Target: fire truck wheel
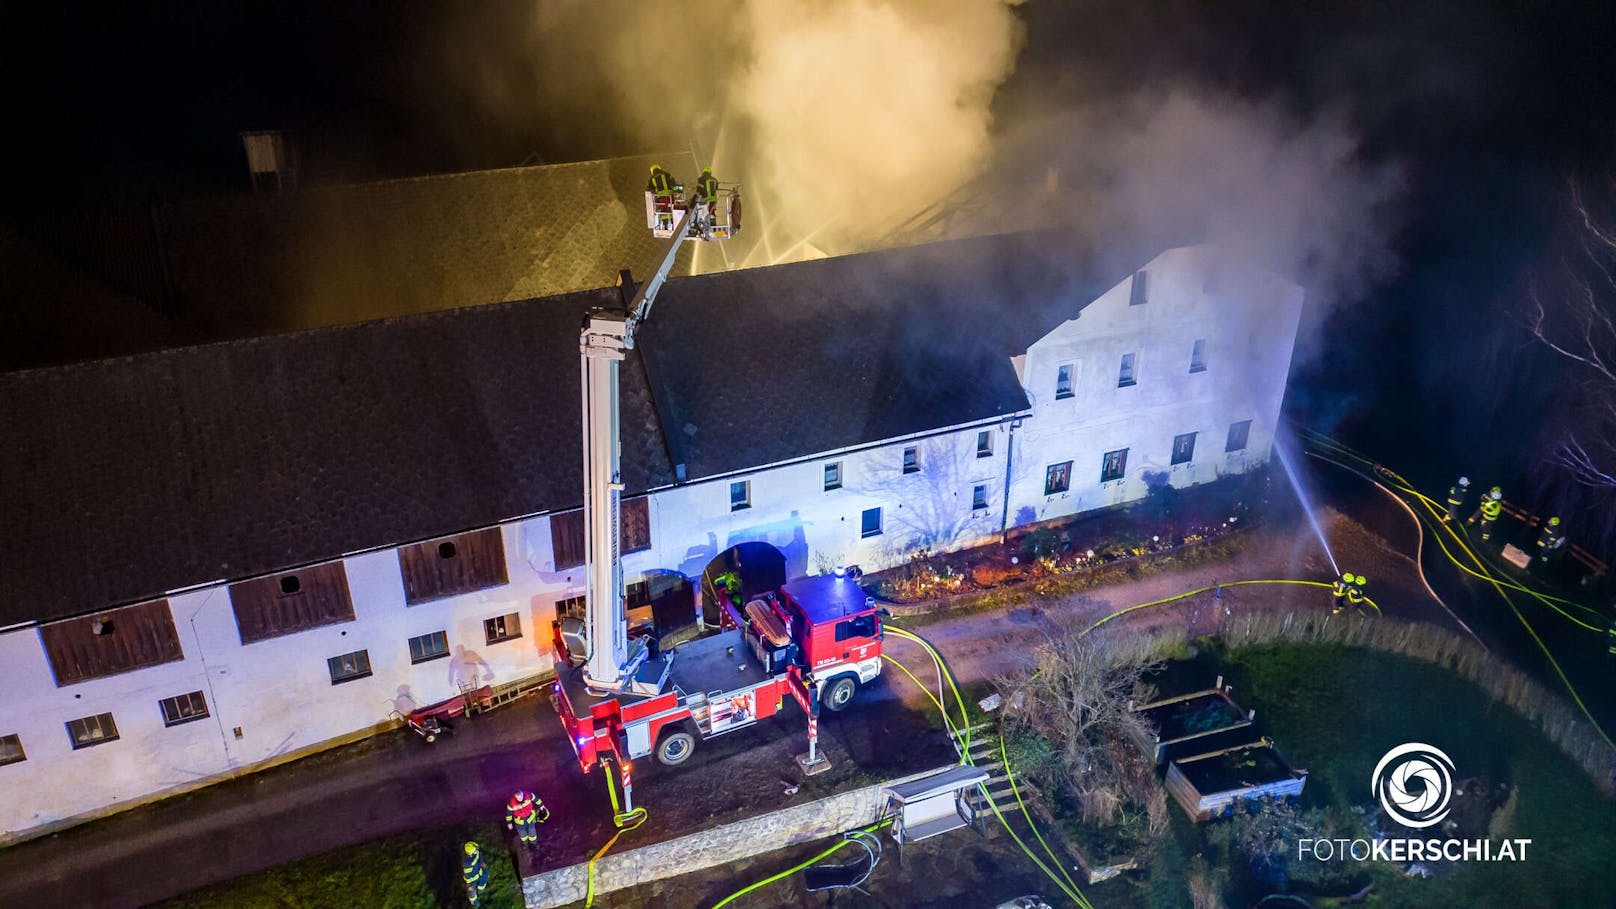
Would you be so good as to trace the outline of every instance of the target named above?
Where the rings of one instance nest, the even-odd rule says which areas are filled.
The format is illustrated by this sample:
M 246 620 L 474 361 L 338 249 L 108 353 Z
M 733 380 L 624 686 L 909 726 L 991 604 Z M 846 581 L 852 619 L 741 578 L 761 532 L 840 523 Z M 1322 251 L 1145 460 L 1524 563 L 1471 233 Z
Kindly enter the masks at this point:
M 832 711 L 840 711 L 849 705 L 856 695 L 858 688 L 858 682 L 854 676 L 842 676 L 833 680 L 826 685 L 822 697 L 822 703 Z
M 656 759 L 662 764 L 668 766 L 676 766 L 687 760 L 696 750 L 696 737 L 685 729 L 672 729 L 662 735 L 655 750 Z

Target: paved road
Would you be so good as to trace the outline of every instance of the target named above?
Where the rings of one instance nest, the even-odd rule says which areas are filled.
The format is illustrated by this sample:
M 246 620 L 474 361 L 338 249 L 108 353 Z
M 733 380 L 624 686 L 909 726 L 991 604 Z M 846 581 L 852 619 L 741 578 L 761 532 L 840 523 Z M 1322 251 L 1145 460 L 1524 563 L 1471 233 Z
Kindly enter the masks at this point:
M 579 860 L 610 835 L 610 820 L 598 779 L 581 782 L 572 754 L 549 707 L 537 698 L 462 724 L 455 735 L 432 746 L 401 732 L 0 851 L 0 907 L 138 906 L 290 860 L 400 832 L 497 817 L 509 792 L 519 783 L 540 792 L 556 818 L 546 829 L 543 868 Z M 931 623 L 921 630 L 941 646 L 962 681 L 993 678 L 1016 667 L 1053 625 L 1083 625 L 1114 609 L 1216 582 L 1244 578 L 1329 577 L 1330 566 L 1314 536 L 1279 528 L 1255 532 L 1245 554 L 1212 568 L 1172 572 L 1005 614 L 960 616 Z M 786 800 L 782 788 L 797 777 L 790 756 L 803 749 L 801 718 L 789 707 L 785 717 L 704 745 L 695 768 L 636 768 L 636 794 L 654 819 L 634 837 L 641 842 L 673 836 Z M 811 779 L 794 798 L 807 798 L 858 771 L 877 774 L 944 763 L 949 756 L 938 735 L 927 730 L 920 696 L 896 673 L 890 673 L 869 692 L 869 702 L 831 719 L 821 729 L 838 771 Z M 1326 516 L 1337 557 L 1372 575 L 1373 593 L 1391 615 L 1452 624 L 1425 593 L 1409 557 L 1365 531 Z M 1221 608 L 1325 608 L 1328 594 L 1313 587 L 1245 588 L 1231 601 L 1214 602 L 1207 596 L 1135 615 L 1137 622 L 1186 622 L 1207 631 Z M 923 663 L 913 645 L 893 642 L 894 654 L 916 669 Z M 692 798 L 692 780 L 700 781 L 699 798 Z

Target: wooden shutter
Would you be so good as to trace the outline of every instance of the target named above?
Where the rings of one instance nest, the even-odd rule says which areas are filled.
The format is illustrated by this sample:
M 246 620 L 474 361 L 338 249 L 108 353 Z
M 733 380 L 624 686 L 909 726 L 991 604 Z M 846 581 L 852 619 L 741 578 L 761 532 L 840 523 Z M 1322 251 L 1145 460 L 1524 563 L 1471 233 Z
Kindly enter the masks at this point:
M 46 624 L 39 627 L 39 634 L 58 687 L 183 659 L 183 651 L 175 628 L 169 603 L 166 599 L 114 609 L 90 616 Z
M 407 603 L 413 605 L 506 584 L 508 576 L 501 528 L 494 527 L 398 548 L 398 554 Z
M 582 510 L 576 510 L 550 516 L 555 570 L 561 570 L 581 566 L 584 561 L 584 523 Z
M 351 595 L 343 563 L 337 561 L 230 585 L 229 593 L 242 643 L 247 644 L 328 625 L 351 621 L 355 618 Z

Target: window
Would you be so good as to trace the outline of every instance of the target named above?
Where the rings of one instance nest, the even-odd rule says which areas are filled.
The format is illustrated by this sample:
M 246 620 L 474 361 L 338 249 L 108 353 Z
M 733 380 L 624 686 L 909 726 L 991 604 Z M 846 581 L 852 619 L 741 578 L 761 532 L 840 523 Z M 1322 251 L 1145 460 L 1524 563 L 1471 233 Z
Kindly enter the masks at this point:
M 183 659 L 183 652 L 167 599 L 105 611 L 92 617 L 68 619 L 41 625 L 38 633 L 58 687 Z
M 861 517 L 861 538 L 867 538 L 881 535 L 883 531 L 882 520 L 882 510 L 879 506 L 878 507 L 863 510 Z
M 354 614 L 344 563 L 337 561 L 303 568 L 294 574 L 274 576 L 239 582 L 229 587 L 229 595 L 241 642 L 247 644 L 353 620 Z
M 407 604 L 414 605 L 504 585 L 508 582 L 506 559 L 501 528 L 493 527 L 457 535 L 452 538 L 426 542 L 400 547 L 397 551 Z
M 1049 465 L 1046 470 L 1046 476 L 1045 495 L 1052 495 L 1069 491 L 1070 484 L 1072 461 L 1067 461 Z
M 1142 270 L 1133 273 L 1130 291 L 1129 306 L 1144 305 L 1147 301 L 1147 272 Z
M 582 619 L 586 618 L 587 609 L 585 596 L 581 595 L 556 601 L 555 607 L 557 620 L 572 617 Z
M 583 565 L 585 547 L 583 514 L 582 509 L 551 515 L 550 524 L 555 569 L 559 571 Z
M 918 446 L 909 446 L 904 448 L 903 453 L 903 473 L 908 474 L 917 472 L 921 469 L 918 460 Z
M 978 431 L 976 442 L 976 458 L 983 458 L 991 457 L 993 452 L 992 437 L 991 431 L 987 430 Z
M 169 727 L 206 718 L 209 714 L 203 691 L 193 692 L 164 699 L 159 702 L 165 725 Z
M 876 636 L 876 623 L 874 615 L 865 615 L 837 623 L 835 627 L 835 641 L 841 641 L 856 638 L 866 638 Z
M 485 620 L 485 639 L 488 644 L 493 644 L 521 637 L 519 614 L 513 613 Z
M 1198 339 L 1193 342 L 1191 360 L 1189 372 L 1194 373 L 1206 371 L 1207 367 L 1205 358 L 1206 344 L 1205 339 Z
M 988 503 L 987 488 L 986 484 L 978 484 L 973 487 L 972 502 L 972 510 L 982 510 L 988 508 Z
M 651 549 L 652 543 L 649 516 L 649 498 L 645 496 L 620 502 L 619 510 L 620 548 L 622 553 L 632 553 Z
M 739 481 L 730 483 L 730 505 L 732 512 L 746 509 L 750 507 L 750 481 Z
M 0 736 L 0 765 L 20 762 L 27 759 L 20 742 L 20 737 L 14 734 L 10 735 Z
M 842 485 L 842 461 L 825 463 L 823 473 L 823 490 L 828 491 L 840 489 Z
M 119 736 L 111 712 L 69 721 L 65 724 L 74 750 L 80 749 L 116 740 Z
M 1119 372 L 1118 387 L 1128 387 L 1136 384 L 1136 376 L 1135 371 L 1136 353 L 1127 353 L 1122 356 Z
M 372 674 L 367 650 L 359 650 L 350 653 L 327 659 L 332 685 L 368 677 Z
M 1193 459 L 1196 433 L 1192 432 L 1174 436 L 1171 460 L 1172 465 L 1188 463 Z
M 1074 397 L 1073 383 L 1075 368 L 1075 364 L 1068 363 L 1059 365 L 1056 386 L 1056 399 L 1063 399 Z
M 1105 453 L 1103 461 L 1101 482 L 1108 482 L 1122 479 L 1125 473 L 1128 448 Z
M 412 664 L 417 664 L 448 656 L 449 652 L 447 644 L 446 632 L 441 630 L 424 635 L 409 638 L 408 642 Z
M 1246 420 L 1233 423 L 1229 427 L 1225 450 L 1227 452 L 1243 451 L 1247 445 L 1251 421 Z

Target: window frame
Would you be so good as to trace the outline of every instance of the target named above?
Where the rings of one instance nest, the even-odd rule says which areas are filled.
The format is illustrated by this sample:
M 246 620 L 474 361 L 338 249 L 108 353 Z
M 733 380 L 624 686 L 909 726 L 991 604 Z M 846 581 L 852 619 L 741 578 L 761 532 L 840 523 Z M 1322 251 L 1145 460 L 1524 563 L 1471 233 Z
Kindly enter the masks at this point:
M 111 711 L 85 717 L 75 718 L 64 723 L 69 736 L 72 749 L 76 751 L 116 741 L 120 738 L 116 723 Z M 104 719 L 112 734 L 86 740 L 82 739 L 75 733 L 75 724 L 86 724 L 94 720 L 99 730 Z M 82 728 L 88 729 L 87 725 Z
M 841 489 L 843 485 L 844 461 L 838 460 L 823 463 L 822 488 L 827 492 Z M 834 479 L 831 477 L 834 472 Z
M 906 475 L 921 472 L 922 468 L 920 462 L 918 445 L 910 445 L 903 448 L 902 473 Z
M 1132 387 L 1138 385 L 1138 351 L 1124 353 L 1120 359 L 1117 386 L 1119 388 Z
M 746 510 L 752 507 L 750 480 L 731 481 L 729 485 L 729 504 L 731 513 Z M 740 491 L 740 498 L 735 494 Z
M 523 638 L 520 613 L 514 612 L 486 618 L 483 622 L 486 646 Z M 497 636 L 493 634 L 495 623 L 499 624 L 503 636 Z
M 837 622 L 834 627 L 834 639 L 838 642 L 849 640 L 875 637 L 877 633 L 876 616 L 872 614 L 865 614 Z
M 368 655 L 368 648 L 362 648 L 358 650 L 327 658 L 328 672 L 333 686 L 370 677 L 374 674 L 373 667 Z M 337 672 L 338 668 L 337 661 L 353 656 L 358 656 L 363 664 L 363 670 L 357 669 L 353 672 L 344 674 L 339 678 Z
M 1176 466 L 1193 462 L 1194 452 L 1197 439 L 1198 431 L 1175 434 L 1170 459 L 1170 466 Z M 1188 437 L 1188 451 L 1181 458 L 1179 451 L 1180 441 Z
M 407 646 L 410 652 L 410 661 L 412 666 L 451 656 L 447 639 L 446 628 L 420 635 L 412 636 L 407 639 Z M 416 654 L 416 641 L 430 641 L 441 637 L 442 643 L 442 650 L 428 653 L 423 649 L 421 656 Z
M 876 506 L 862 510 L 860 527 L 862 540 L 884 535 L 884 512 L 882 506 Z M 874 530 L 868 529 L 868 519 L 872 512 L 875 518 Z
M 972 512 L 987 510 L 989 506 L 989 498 L 987 490 L 987 484 L 974 484 L 972 492 Z
M 1148 278 L 1146 269 L 1141 269 L 1134 272 L 1131 278 L 1129 294 L 1129 307 L 1148 304 Z
M 1126 448 L 1105 452 L 1102 458 L 1101 484 L 1125 479 L 1129 448 Z M 1113 470 L 1113 459 L 1115 459 L 1115 464 Z
M 1067 460 L 1046 465 L 1046 478 L 1044 495 L 1049 496 L 1063 494 L 1070 491 L 1073 461 Z
M 1076 366 L 1075 362 L 1059 364 L 1057 371 L 1055 395 L 1056 400 L 1069 399 L 1075 397 L 1075 376 Z
M 198 690 L 158 700 L 158 705 L 164 721 L 165 728 L 176 726 L 208 718 L 211 714 L 203 691 Z M 182 698 L 188 704 L 200 703 L 200 712 L 186 713 L 181 710 Z M 171 702 L 175 708 L 172 716 L 169 709 Z
M 582 619 L 587 619 L 587 596 L 581 593 L 571 597 L 564 597 L 555 601 L 554 608 L 558 620 L 568 617 L 574 617 Z M 571 608 L 576 605 L 576 609 Z
M 989 458 L 993 456 L 993 439 L 991 430 L 978 430 L 976 442 L 976 459 Z
M 1205 338 L 1193 340 L 1189 371 L 1189 373 L 1193 374 L 1207 371 L 1206 350 L 1207 342 Z
M 14 733 L 0 736 L 0 766 L 27 761 L 27 755 L 20 739 L 20 734 Z
M 1246 450 L 1249 444 L 1249 438 L 1252 420 L 1247 420 L 1231 422 L 1226 438 L 1225 453 L 1229 454 Z M 1237 427 L 1240 427 L 1239 437 L 1240 445 L 1234 445 Z

